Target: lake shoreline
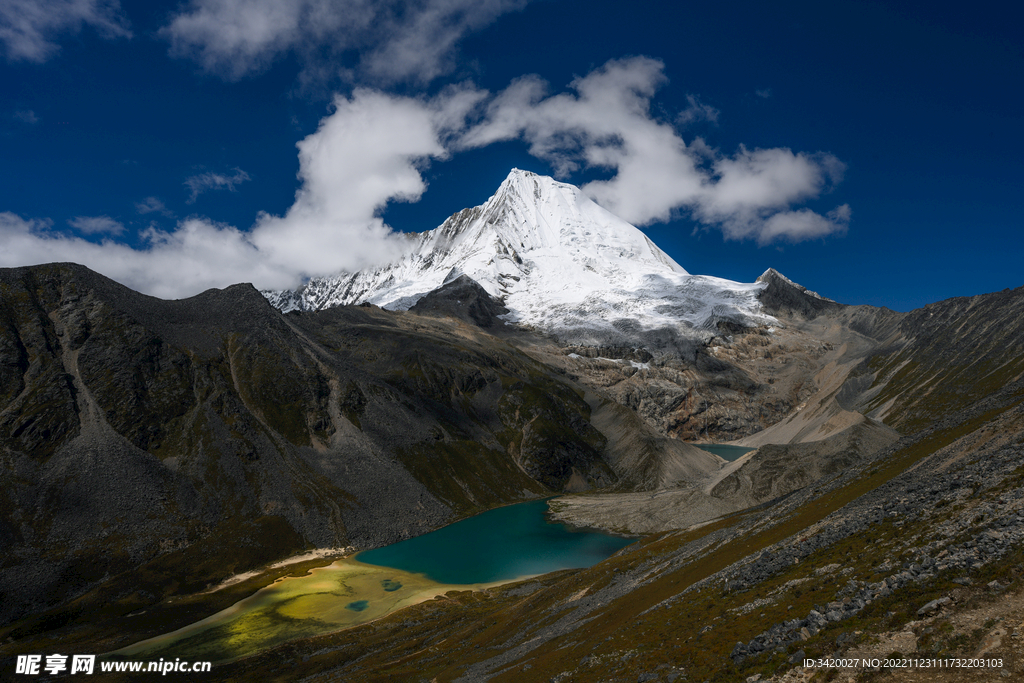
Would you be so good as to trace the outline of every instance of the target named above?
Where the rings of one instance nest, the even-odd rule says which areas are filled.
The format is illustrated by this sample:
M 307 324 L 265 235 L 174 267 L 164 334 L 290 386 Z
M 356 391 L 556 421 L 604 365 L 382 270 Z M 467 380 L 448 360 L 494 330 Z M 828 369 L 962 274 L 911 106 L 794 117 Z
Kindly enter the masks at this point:
M 381 619 L 409 606 L 442 597 L 454 591 L 485 591 L 512 583 L 526 581 L 554 571 L 592 566 L 635 541 L 635 536 L 626 538 L 605 532 L 579 531 L 547 518 L 550 497 L 489 510 L 420 537 L 338 558 L 328 565 L 310 568 L 304 575 L 282 577 L 215 614 L 181 628 L 137 642 L 104 655 L 108 658 L 179 657 L 225 664 L 293 640 L 338 632 Z M 275 564 L 274 568 L 310 560 L 310 552 Z M 212 592 L 252 577 L 228 579 Z

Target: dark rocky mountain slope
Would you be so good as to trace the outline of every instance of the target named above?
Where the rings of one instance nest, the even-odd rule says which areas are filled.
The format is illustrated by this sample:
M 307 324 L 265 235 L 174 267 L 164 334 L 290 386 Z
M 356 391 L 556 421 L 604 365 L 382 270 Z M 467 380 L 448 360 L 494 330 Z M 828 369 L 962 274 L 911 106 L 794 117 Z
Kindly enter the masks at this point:
M 506 343 L 456 321 L 357 307 L 281 315 L 251 286 L 239 285 L 177 302 L 143 296 L 75 264 L 55 264 L 0 272 L 0 623 L 64 603 L 108 583 L 127 612 L 173 594 L 198 590 L 227 576 L 309 548 L 372 547 L 428 531 L 461 516 L 502 503 L 573 489 L 633 485 L 630 473 L 609 456 L 630 430 L 607 437 L 592 426 L 584 390 Z M 718 465 L 702 453 L 703 469 Z

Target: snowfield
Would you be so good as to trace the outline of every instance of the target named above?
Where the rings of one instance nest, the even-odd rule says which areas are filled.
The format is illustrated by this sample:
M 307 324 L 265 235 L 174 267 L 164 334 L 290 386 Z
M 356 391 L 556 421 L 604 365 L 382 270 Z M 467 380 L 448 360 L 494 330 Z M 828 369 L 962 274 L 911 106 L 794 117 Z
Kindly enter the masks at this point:
M 410 249 L 401 260 L 375 269 L 312 279 L 297 291 L 263 292 L 271 303 L 283 311 L 310 310 L 367 302 L 392 310 L 406 310 L 423 296 L 464 274 L 472 278 L 511 311 L 504 319 L 553 333 L 567 340 L 603 343 L 620 341 L 658 331 L 688 337 L 709 335 L 721 320 L 748 326 L 778 322 L 762 312 L 756 296 L 765 285 L 758 283 L 745 284 L 708 276 L 691 275 L 636 228 L 597 205 L 574 186 L 514 168 L 495 194 L 481 206 L 457 212 L 436 229 L 410 236 Z

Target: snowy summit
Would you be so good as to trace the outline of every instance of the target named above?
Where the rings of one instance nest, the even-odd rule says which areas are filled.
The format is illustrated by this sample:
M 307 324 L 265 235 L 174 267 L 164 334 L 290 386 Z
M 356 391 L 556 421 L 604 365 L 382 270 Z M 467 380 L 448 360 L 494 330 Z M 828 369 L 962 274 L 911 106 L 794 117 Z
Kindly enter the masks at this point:
M 368 302 L 393 310 L 406 310 L 428 293 L 465 274 L 510 309 L 506 320 L 555 333 L 566 340 L 610 343 L 659 329 L 688 337 L 709 333 L 720 320 L 750 325 L 775 322 L 761 311 L 755 295 L 765 286 L 759 283 L 744 284 L 713 277 L 690 275 L 637 228 L 600 207 L 573 185 L 514 168 L 492 197 L 482 205 L 457 212 L 436 229 L 411 236 L 412 247 L 401 260 L 377 268 L 313 279 L 297 291 L 263 292 L 280 310 L 311 310 Z

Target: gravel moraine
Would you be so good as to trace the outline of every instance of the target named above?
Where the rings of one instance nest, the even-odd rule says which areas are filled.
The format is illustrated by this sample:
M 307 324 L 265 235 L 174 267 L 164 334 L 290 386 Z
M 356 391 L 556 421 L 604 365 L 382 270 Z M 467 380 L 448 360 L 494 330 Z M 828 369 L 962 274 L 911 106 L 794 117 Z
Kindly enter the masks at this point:
M 904 540 L 895 556 L 912 550 L 914 559 L 894 568 L 888 560 L 876 569 L 893 572 L 878 582 L 850 581 L 838 592 L 835 600 L 810 611 L 805 617 L 778 623 L 746 643 L 738 643 L 730 655 L 735 661 L 812 637 L 827 625 L 855 615 L 874 600 L 885 597 L 905 586 L 935 578 L 937 573 L 949 569 L 972 570 L 1001 557 L 1024 541 L 1024 489 L 1014 488 L 978 504 L 969 515 L 959 515 L 929 528 L 930 542 L 914 547 L 923 539 L 912 537 Z M 1024 463 L 1024 448 L 1018 445 L 1005 447 L 940 473 L 925 474 L 920 467 L 859 499 L 843 510 L 845 519 L 819 534 L 762 556 L 728 578 L 719 578 L 730 590 L 740 590 L 761 582 L 783 568 L 846 537 L 865 531 L 868 527 L 888 518 L 899 528 L 912 521 L 926 521 L 939 515 L 950 505 L 966 502 L 997 485 Z M 927 604 L 919 610 L 919 616 L 925 616 L 949 604 L 948 597 Z M 958 581 L 969 584 L 970 579 L 963 577 Z

